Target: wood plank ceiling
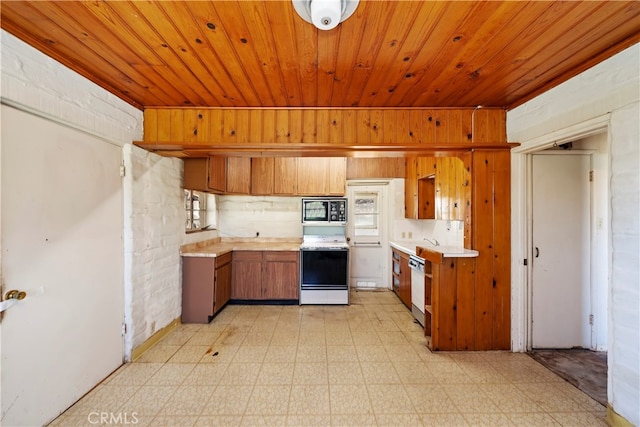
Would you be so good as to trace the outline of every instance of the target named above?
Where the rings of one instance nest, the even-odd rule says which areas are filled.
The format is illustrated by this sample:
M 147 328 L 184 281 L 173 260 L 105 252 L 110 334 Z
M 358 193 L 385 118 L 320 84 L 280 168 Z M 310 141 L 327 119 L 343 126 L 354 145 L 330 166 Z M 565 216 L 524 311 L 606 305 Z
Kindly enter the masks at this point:
M 1 1 L 2 28 L 66 65 L 138 108 L 173 106 L 205 107 L 474 107 L 478 105 L 511 109 L 640 40 L 640 1 L 361 1 L 355 14 L 332 31 L 320 31 L 297 15 L 290 0 L 244 0 L 236 1 Z

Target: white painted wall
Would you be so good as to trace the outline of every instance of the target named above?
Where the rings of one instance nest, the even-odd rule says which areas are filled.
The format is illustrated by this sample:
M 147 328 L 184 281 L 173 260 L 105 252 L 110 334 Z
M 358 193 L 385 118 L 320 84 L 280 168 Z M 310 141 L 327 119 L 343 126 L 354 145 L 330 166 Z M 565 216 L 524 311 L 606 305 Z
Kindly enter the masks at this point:
M 226 196 L 217 196 L 218 222 L 219 233 L 221 237 L 228 237 L 251 238 L 257 236 L 267 238 L 302 238 L 301 209 L 301 197 L 248 196 L 228 195 Z
M 392 223 L 390 236 L 390 240 L 395 241 L 420 241 L 425 238 L 436 239 L 441 246 L 462 246 L 464 237 L 463 221 L 422 220 L 408 219 L 404 218 L 404 179 L 393 179 L 390 183 L 390 193 L 393 198 Z
M 635 425 L 640 425 L 640 274 L 638 265 L 640 257 L 640 126 L 640 45 L 635 45 L 584 72 L 563 84 L 508 112 L 507 117 L 508 141 L 519 142 L 523 145 L 512 156 L 512 338 L 514 351 L 524 351 L 526 343 L 525 306 L 523 302 L 526 293 L 523 260 L 527 256 L 523 204 L 525 157 L 523 152 L 546 139 L 553 141 L 553 136 L 570 133 L 571 129 L 597 127 L 600 122 L 608 125 L 610 153 L 610 222 L 609 226 L 610 262 L 608 357 L 609 371 L 608 399 L 614 410 Z
M 141 344 L 155 332 L 168 324 L 180 315 L 181 293 L 181 266 L 179 254 L 179 245 L 218 236 L 216 231 L 185 235 L 182 193 L 182 161 L 158 156 L 133 146 L 130 142 L 143 139 L 142 112 L 2 30 L 0 34 L 2 50 L 2 77 L 1 94 L 3 102 L 85 131 L 121 145 L 127 173 L 123 181 L 124 203 L 124 263 L 125 321 L 127 325 L 125 340 L 125 357 L 129 357 L 133 348 Z

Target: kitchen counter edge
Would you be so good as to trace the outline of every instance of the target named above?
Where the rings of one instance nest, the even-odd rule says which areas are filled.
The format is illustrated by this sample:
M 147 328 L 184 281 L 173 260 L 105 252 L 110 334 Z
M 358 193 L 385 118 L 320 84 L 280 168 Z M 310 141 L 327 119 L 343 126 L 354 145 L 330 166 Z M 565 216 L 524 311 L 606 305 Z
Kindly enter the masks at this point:
M 180 249 L 180 255 L 187 257 L 217 257 L 233 251 L 299 251 L 302 239 L 280 239 L 276 238 L 272 239 L 265 238 L 231 239 L 226 239 L 214 239 L 207 241 L 183 245 Z
M 427 244 L 425 241 L 391 241 L 390 246 L 405 253 L 412 255 L 416 255 L 416 247 L 421 247 L 432 252 L 441 253 L 444 258 L 478 257 L 479 253 L 475 250 L 466 249 L 462 247 L 452 246 L 436 246 Z

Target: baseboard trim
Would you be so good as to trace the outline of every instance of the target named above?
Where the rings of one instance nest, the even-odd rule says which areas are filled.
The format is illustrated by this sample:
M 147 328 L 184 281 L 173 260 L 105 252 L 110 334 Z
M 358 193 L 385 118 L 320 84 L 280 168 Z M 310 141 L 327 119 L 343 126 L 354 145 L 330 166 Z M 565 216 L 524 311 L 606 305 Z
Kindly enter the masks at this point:
M 180 316 L 163 328 L 157 331 L 143 343 L 137 347 L 133 349 L 132 354 L 131 360 L 135 361 L 154 345 L 166 336 L 180 325 L 181 321 Z
M 633 427 L 633 424 L 628 421 L 623 417 L 614 411 L 613 407 L 608 403 L 607 408 L 606 421 L 609 426 L 616 427 Z

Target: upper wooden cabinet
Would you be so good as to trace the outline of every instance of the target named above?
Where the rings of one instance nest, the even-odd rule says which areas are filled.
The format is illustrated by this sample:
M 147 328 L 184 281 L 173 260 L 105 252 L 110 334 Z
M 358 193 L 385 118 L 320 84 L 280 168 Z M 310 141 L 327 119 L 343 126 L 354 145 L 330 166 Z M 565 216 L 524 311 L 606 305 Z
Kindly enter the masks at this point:
M 250 184 L 250 158 L 212 156 L 207 158 L 184 159 L 184 188 L 194 190 L 216 193 L 243 194 L 249 194 Z
M 184 188 L 220 194 L 282 195 L 299 196 L 343 196 L 346 191 L 346 158 L 229 158 L 215 156 L 205 159 L 184 159 Z
M 405 192 L 405 217 L 415 219 L 465 220 L 465 203 L 470 193 L 469 173 L 465 168 L 463 161 L 457 157 L 421 157 L 417 158 L 407 158 L 406 165 Z

